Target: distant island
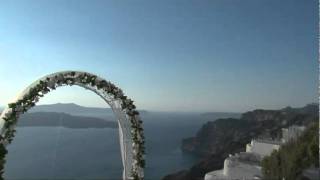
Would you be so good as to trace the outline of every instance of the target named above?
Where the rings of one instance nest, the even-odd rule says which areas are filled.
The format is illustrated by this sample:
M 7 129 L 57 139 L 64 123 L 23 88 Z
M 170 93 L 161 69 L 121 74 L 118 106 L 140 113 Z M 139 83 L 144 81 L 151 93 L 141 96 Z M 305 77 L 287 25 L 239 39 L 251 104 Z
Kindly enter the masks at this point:
M 78 114 L 91 114 L 95 113 L 98 114 L 103 114 L 108 115 L 112 113 L 112 112 L 111 108 L 95 107 L 87 107 L 78 105 L 74 103 L 57 103 L 53 104 L 37 105 L 33 107 L 28 111 L 29 113 L 34 112 L 58 112 L 65 113 L 73 115 Z M 5 107 L 1 106 L 0 109 L 0 113 L 3 109 L 4 110 Z
M 96 116 L 103 117 L 108 117 L 113 116 L 113 112 L 111 108 L 105 107 L 86 107 L 78 105 L 74 103 L 55 103 L 57 104 L 39 105 L 38 105 L 30 109 L 28 112 L 58 112 L 65 113 L 73 115 L 85 116 L 96 117 Z M 140 113 L 146 113 L 146 111 L 144 110 L 139 110 Z M 108 106 L 107 103 L 106 106 Z
M 259 109 L 243 113 L 240 118 L 228 118 L 218 119 L 214 121 L 210 121 L 203 125 L 194 137 L 186 138 L 182 141 L 181 148 L 183 152 L 191 154 L 200 157 L 200 161 L 187 170 L 182 170 L 173 174 L 168 175 L 163 178 L 163 180 L 197 180 L 203 179 L 206 173 L 215 170 L 223 168 L 224 159 L 230 154 L 236 154 L 234 153 L 245 151 L 245 145 L 251 141 L 251 139 L 261 137 L 278 138 L 282 128 L 286 128 L 292 125 L 301 125 L 306 126 L 319 120 L 319 104 L 309 104 L 301 108 L 294 108 L 288 107 L 278 110 L 265 110 Z
M 59 126 L 69 128 L 117 128 L 118 126 L 114 116 L 111 108 L 84 107 L 73 103 L 55 103 L 57 104 L 42 105 L 38 105 L 34 107 L 20 117 L 18 124 L 19 127 L 38 127 L 42 126 L 49 127 L 55 127 Z M 3 108 L 1 108 L 0 112 L 2 112 Z M 147 111 L 142 111 L 140 112 L 144 113 Z
M 57 104 L 38 105 L 30 109 L 27 113 L 22 115 L 19 120 L 18 126 L 22 127 L 41 126 L 60 126 L 68 128 L 118 128 L 118 125 L 115 119 L 113 112 L 111 108 L 91 107 L 86 107 L 82 106 L 72 103 L 55 103 Z M 143 114 L 148 112 L 143 110 L 138 111 Z M 4 108 L 0 106 L 0 114 Z
M 115 121 L 109 121 L 102 119 L 93 117 L 75 116 L 68 114 L 64 113 L 50 112 L 35 112 L 33 113 L 29 113 L 23 114 L 20 118 L 18 123 L 18 127 L 55 127 L 76 128 L 117 128 L 118 126 L 117 122 Z

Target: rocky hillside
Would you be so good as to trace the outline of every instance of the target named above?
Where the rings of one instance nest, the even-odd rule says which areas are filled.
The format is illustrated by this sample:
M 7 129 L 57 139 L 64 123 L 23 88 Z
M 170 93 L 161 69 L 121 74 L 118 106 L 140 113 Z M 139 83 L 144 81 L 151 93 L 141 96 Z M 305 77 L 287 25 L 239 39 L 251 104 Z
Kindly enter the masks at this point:
M 197 132 L 196 136 L 184 139 L 181 147 L 184 152 L 193 154 L 202 158 L 201 161 L 188 170 L 184 170 L 177 173 L 166 176 L 163 180 L 192 180 L 203 179 L 206 172 L 222 168 L 224 159 L 230 154 L 232 154 L 236 152 L 245 151 L 245 146 L 252 138 L 263 137 L 275 138 L 280 136 L 281 128 L 285 128 L 293 124 L 302 125 L 306 125 L 318 120 L 318 104 L 310 104 L 300 108 L 294 108 L 288 107 L 278 110 L 256 110 L 245 113 L 238 119 L 231 118 L 225 119 L 219 119 L 215 121 L 208 122 Z

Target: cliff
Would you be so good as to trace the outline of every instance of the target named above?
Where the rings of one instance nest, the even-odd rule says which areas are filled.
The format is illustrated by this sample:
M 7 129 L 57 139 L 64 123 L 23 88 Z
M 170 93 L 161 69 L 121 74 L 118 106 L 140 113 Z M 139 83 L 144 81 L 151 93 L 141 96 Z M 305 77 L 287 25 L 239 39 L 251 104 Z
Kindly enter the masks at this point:
M 174 174 L 169 175 L 163 178 L 165 180 L 192 180 L 203 179 L 205 173 L 222 168 L 224 159 L 230 154 L 242 151 L 245 151 L 244 147 L 253 138 L 262 137 L 275 138 L 280 136 L 281 128 L 285 128 L 294 124 L 299 125 L 307 125 L 318 120 L 318 104 L 310 104 L 300 108 L 293 108 L 289 107 L 278 110 L 256 110 L 244 113 L 239 119 L 230 118 L 207 122 L 197 133 L 196 136 L 184 139 L 181 146 L 183 152 L 192 154 L 201 157 L 200 161 L 188 170 L 184 170 Z

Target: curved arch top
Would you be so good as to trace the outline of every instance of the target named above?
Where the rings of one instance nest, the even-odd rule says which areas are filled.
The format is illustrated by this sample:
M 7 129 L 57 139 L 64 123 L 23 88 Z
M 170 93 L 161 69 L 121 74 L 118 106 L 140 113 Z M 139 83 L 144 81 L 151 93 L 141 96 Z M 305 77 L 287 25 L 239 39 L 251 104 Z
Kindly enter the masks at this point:
M 14 130 L 17 120 L 21 114 L 25 112 L 36 104 L 39 99 L 52 90 L 55 90 L 57 87 L 69 85 L 76 85 L 92 91 L 102 98 L 105 102 L 109 104 L 113 111 L 118 121 L 119 127 L 119 133 L 123 166 L 123 179 L 144 179 L 143 169 L 145 165 L 144 157 L 144 137 L 143 133 L 142 122 L 140 119 L 139 114 L 132 100 L 126 97 L 120 89 L 110 82 L 96 75 L 87 72 L 77 71 L 62 71 L 47 75 L 37 80 L 20 93 L 16 100 L 12 103 L 8 104 L 8 106 L 2 113 L 0 117 L 0 145 L 3 147 L 11 142 L 14 136 L 15 130 Z M 0 158 L 2 157 L 0 151 Z

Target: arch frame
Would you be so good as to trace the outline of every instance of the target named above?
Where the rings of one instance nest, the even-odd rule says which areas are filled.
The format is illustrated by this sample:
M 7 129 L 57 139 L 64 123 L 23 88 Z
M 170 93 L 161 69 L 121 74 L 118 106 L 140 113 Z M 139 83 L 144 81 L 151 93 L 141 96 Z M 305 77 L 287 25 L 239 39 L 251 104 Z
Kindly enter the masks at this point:
M 144 174 L 143 170 L 145 166 L 144 153 L 145 155 L 144 137 L 142 123 L 133 101 L 125 96 L 122 90 L 110 82 L 91 73 L 78 71 L 62 71 L 45 76 L 36 81 L 23 91 L 17 99 L 12 103 L 8 104 L 8 106 L 2 113 L 0 117 L 0 179 L 4 171 L 5 156 L 7 153 L 6 146 L 12 142 L 16 131 L 15 128 L 20 115 L 26 112 L 36 104 L 42 96 L 61 86 L 71 86 L 76 85 L 92 91 L 98 95 L 110 105 L 118 120 L 119 128 L 120 143 L 122 152 L 122 159 L 124 168 L 123 179 L 143 180 Z M 127 169 L 131 166 L 130 170 Z

